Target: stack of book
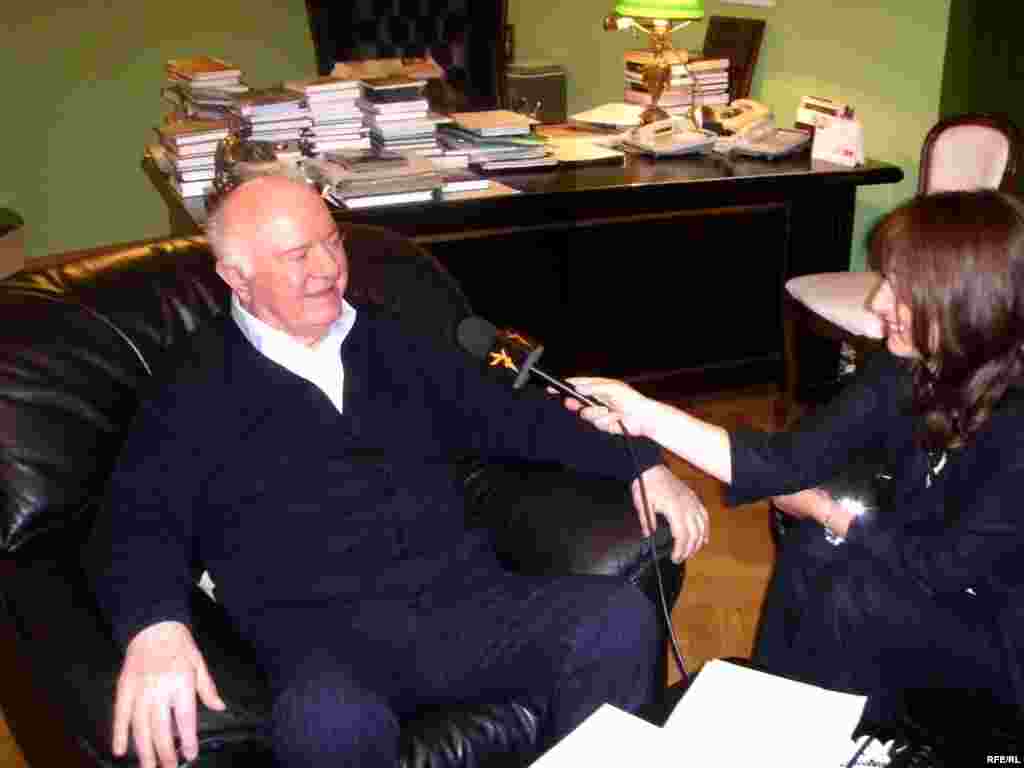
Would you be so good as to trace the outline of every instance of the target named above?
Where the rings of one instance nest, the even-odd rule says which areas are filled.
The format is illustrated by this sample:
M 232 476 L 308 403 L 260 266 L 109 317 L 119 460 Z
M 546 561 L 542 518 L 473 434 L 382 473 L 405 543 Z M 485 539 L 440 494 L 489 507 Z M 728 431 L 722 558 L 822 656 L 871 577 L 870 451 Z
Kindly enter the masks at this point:
M 437 199 L 445 179 L 429 159 L 392 152 L 382 152 L 374 149 L 362 152 L 326 152 L 320 157 L 307 159 L 304 165 L 307 173 L 321 188 L 324 198 L 340 206 L 352 209 L 417 202 L 428 202 Z
M 200 55 L 195 57 L 171 59 L 166 62 L 165 67 L 169 82 L 186 84 L 190 86 L 200 86 L 206 88 L 228 88 L 241 85 L 241 70 L 233 65 L 223 60 L 212 56 Z
M 308 79 L 284 81 L 286 89 L 302 94 L 308 107 L 311 125 L 303 130 L 303 144 L 310 154 L 316 155 L 326 151 L 366 149 L 370 147 L 369 131 L 364 119 L 364 114 L 357 104 L 361 91 L 358 80 L 332 76 L 325 76 Z
M 652 103 L 652 96 L 644 80 L 644 71 L 653 58 L 651 51 L 635 50 L 624 53 L 624 77 L 625 81 L 624 98 L 625 103 L 647 106 Z M 672 108 L 688 108 L 693 102 L 693 81 L 686 64 L 681 61 L 672 63 L 672 52 L 667 54 L 670 64 L 670 81 L 668 86 L 663 90 L 657 105 L 671 114 Z
M 242 135 L 253 140 L 277 142 L 299 141 L 303 131 L 312 125 L 312 119 L 304 95 L 281 86 L 274 87 L 253 89 L 236 97 L 230 108 L 230 113 L 239 124 Z
M 162 92 L 163 97 L 174 106 L 176 112 L 189 118 L 205 120 L 225 118 L 236 96 L 249 90 L 249 86 L 242 82 L 241 70 L 221 59 L 208 56 L 198 56 L 190 58 L 170 59 L 164 64 L 168 82 Z
M 700 106 L 724 105 L 729 103 L 730 83 L 729 76 L 730 60 L 726 58 L 694 59 L 687 64 L 687 68 L 693 81 L 693 104 Z
M 424 91 L 427 81 L 398 74 L 379 77 L 364 78 L 360 81 L 361 95 L 357 103 L 369 128 L 372 147 L 383 152 L 399 152 L 421 156 L 431 156 L 440 154 L 436 133 L 438 123 L 447 119 L 431 112 Z
M 158 153 L 150 152 L 168 174 L 171 183 L 182 197 L 201 196 L 212 187 L 215 174 L 215 154 L 218 143 L 229 135 L 228 121 L 185 120 L 156 127 L 160 143 Z
M 663 90 L 657 105 L 670 114 L 686 114 L 693 106 L 729 104 L 729 58 L 695 58 L 684 63 L 678 62 L 670 63 L 670 85 Z M 643 79 L 644 70 L 654 55 L 650 51 L 636 50 L 626 52 L 624 56 L 624 72 L 625 84 L 624 101 L 631 104 L 647 106 L 651 104 L 652 96 Z M 668 52 L 668 60 L 672 62 L 672 53 Z
M 533 133 L 531 128 L 538 121 L 527 116 L 506 110 L 486 110 L 477 112 L 453 113 L 453 124 L 440 126 L 438 130 L 439 140 L 447 150 L 453 152 L 460 151 L 468 154 L 468 163 L 482 172 L 555 166 L 559 163 L 544 138 Z

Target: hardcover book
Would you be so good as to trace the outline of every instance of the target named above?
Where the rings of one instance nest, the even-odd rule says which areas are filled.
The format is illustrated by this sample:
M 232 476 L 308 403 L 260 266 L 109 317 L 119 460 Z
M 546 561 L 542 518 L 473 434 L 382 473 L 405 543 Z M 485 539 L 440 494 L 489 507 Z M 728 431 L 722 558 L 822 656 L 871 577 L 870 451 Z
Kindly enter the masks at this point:
M 428 111 L 429 103 L 427 99 L 420 98 L 390 102 L 375 102 L 361 98 L 356 100 L 356 105 L 362 110 L 378 114 L 413 112 L 421 112 L 425 114 Z
M 368 89 L 372 91 L 387 90 L 391 90 L 401 88 L 415 88 L 421 90 L 426 86 L 427 81 L 413 78 L 399 74 L 392 74 L 383 76 L 362 78 L 359 82 Z
M 226 79 L 234 76 L 241 77 L 241 70 L 220 58 L 204 55 L 190 57 L 170 59 L 166 63 L 166 69 L 169 74 L 192 81 L 208 79 Z
M 730 60 L 727 58 L 710 58 L 706 59 L 695 59 L 687 63 L 687 68 L 691 73 L 715 71 L 728 71 L 730 66 Z
M 510 110 L 496 109 L 471 112 L 454 112 L 451 116 L 457 126 L 480 136 L 523 135 L 530 133 L 533 125 L 538 124 L 538 120 Z
M 427 189 L 414 191 L 346 197 L 342 198 L 332 195 L 331 198 L 343 206 L 350 209 L 357 209 L 388 205 L 419 202 L 429 202 L 435 200 L 438 194 L 437 189 Z
M 486 189 L 490 184 L 490 180 L 467 170 L 461 171 L 446 171 L 443 176 L 443 183 L 440 191 L 445 194 L 465 191 Z
M 246 93 L 237 95 L 234 107 L 241 115 L 248 115 L 256 111 L 265 110 L 273 108 L 285 108 L 290 107 L 298 109 L 304 107 L 304 101 L 302 95 L 294 91 L 289 90 L 283 87 L 271 87 L 267 88 L 252 89 Z
M 206 154 L 213 156 L 216 152 L 220 140 L 207 141 L 177 145 L 161 138 L 162 144 L 169 152 L 172 159 L 176 158 L 191 157 Z
M 324 76 L 302 79 L 285 80 L 282 86 L 286 89 L 304 94 L 325 93 L 340 91 L 359 91 L 359 80 L 346 79 L 329 75 Z
M 365 78 L 360 80 L 364 100 L 376 103 L 384 103 L 409 100 L 422 98 L 422 94 L 427 82 L 398 74 L 379 77 Z
M 222 138 L 226 138 L 229 132 L 228 122 L 224 120 L 182 120 L 177 122 L 158 126 L 154 129 L 162 139 L 175 145 L 218 140 Z
M 654 61 L 654 56 L 652 52 L 647 50 L 633 50 L 624 53 L 624 66 L 626 71 L 630 71 L 642 74 L 646 66 Z M 688 72 L 688 66 L 686 62 L 673 60 L 673 54 L 671 52 L 664 54 L 670 65 L 670 71 L 673 76 L 684 75 Z

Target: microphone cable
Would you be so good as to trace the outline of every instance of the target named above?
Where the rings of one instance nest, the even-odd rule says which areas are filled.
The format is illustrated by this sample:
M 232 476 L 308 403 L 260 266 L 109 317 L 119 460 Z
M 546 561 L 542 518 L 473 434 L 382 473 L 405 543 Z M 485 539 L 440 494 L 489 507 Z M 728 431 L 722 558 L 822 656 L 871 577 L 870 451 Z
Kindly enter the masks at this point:
M 684 659 L 679 646 L 668 605 L 656 550 L 655 536 L 657 528 L 657 516 L 653 517 L 654 526 L 646 537 L 646 542 L 657 584 L 661 608 L 668 631 L 674 661 L 685 687 L 689 687 L 690 679 L 685 667 Z M 633 445 L 633 437 L 620 420 L 619 424 L 622 432 L 623 441 L 632 462 L 639 487 L 644 517 L 649 523 L 652 519 L 645 483 L 642 477 L 639 460 Z
M 657 519 L 655 515 L 654 519 L 655 527 L 646 538 L 647 547 L 655 573 L 661 607 L 669 635 L 674 660 L 684 684 L 688 686 L 690 678 L 685 669 L 684 661 L 673 626 L 657 556 L 654 536 L 657 529 Z M 528 371 L 541 379 L 555 390 L 563 394 L 577 399 L 587 405 L 605 406 L 599 400 L 581 394 L 570 384 L 552 376 L 530 364 Z M 642 477 L 639 461 L 632 442 L 633 438 L 620 419 L 619 425 L 622 431 L 622 437 L 632 462 L 635 475 L 639 485 L 643 514 L 649 522 L 652 518 L 645 484 Z

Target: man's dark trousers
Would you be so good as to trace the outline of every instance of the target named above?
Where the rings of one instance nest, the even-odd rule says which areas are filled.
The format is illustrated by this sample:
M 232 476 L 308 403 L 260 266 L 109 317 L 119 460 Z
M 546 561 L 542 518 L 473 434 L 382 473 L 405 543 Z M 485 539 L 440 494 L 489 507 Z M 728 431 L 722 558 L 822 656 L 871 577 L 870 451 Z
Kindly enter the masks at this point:
M 397 765 L 400 721 L 422 707 L 479 702 L 495 703 L 514 698 L 547 697 L 549 716 L 543 747 L 563 737 L 605 701 L 632 712 L 649 703 L 655 693 L 655 669 L 662 653 L 655 607 L 639 589 L 616 578 L 595 576 L 525 577 L 490 571 L 468 579 L 463 594 L 422 594 L 415 604 L 382 601 L 335 607 L 328 616 L 305 605 L 269 612 L 259 623 L 276 625 L 264 633 L 277 639 L 263 648 L 276 692 L 272 735 L 278 759 L 286 766 L 392 766 Z

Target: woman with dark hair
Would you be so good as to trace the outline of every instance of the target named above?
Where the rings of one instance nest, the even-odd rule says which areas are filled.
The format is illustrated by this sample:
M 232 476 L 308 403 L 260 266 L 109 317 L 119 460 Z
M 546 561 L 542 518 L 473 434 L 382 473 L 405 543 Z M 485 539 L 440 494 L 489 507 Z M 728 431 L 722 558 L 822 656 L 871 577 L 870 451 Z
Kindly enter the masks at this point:
M 1019 708 L 1024 700 L 1024 367 L 1024 205 L 999 191 L 947 192 L 914 199 L 885 216 L 872 233 L 869 250 L 884 279 L 870 306 L 886 325 L 886 350 L 876 354 L 838 398 L 787 432 L 726 431 L 642 395 L 620 382 L 589 378 L 573 380 L 582 393 L 598 398 L 607 408 L 566 404 L 605 431 L 646 435 L 728 485 L 731 505 L 774 496 L 780 509 L 798 519 L 782 539 L 756 642 L 754 662 L 766 670 L 836 689 L 867 694 L 943 689 L 973 692 L 974 699 Z M 866 454 L 883 457 L 888 479 L 884 503 L 868 511 L 816 488 Z

